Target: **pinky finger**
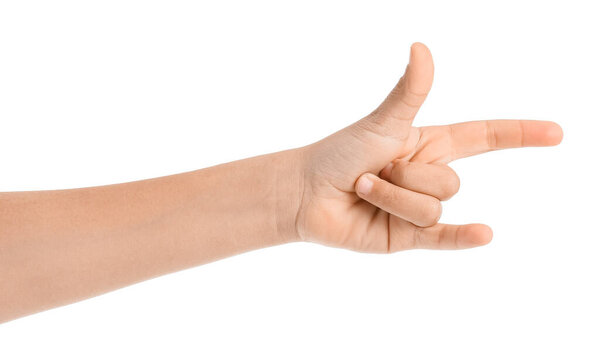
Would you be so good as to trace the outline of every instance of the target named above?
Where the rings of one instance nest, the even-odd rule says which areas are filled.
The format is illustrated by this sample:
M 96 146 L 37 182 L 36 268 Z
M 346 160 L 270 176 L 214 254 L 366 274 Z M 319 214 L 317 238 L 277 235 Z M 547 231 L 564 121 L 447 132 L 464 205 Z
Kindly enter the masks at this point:
M 493 234 L 489 226 L 482 224 L 474 224 L 456 225 L 439 223 L 430 227 L 420 227 L 402 220 L 398 220 L 403 224 L 391 231 L 390 238 L 390 251 L 393 252 L 407 249 L 407 244 L 410 244 L 410 248 L 453 250 L 472 248 L 488 244 L 492 240 Z

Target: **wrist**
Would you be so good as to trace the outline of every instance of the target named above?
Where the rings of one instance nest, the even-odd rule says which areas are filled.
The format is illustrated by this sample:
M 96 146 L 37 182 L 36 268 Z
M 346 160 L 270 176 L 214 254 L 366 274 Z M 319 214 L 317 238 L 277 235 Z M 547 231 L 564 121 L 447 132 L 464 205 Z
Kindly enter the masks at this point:
M 275 177 L 276 190 L 275 203 L 276 231 L 279 236 L 283 238 L 284 242 L 293 242 L 302 240 L 298 227 L 298 217 L 301 205 L 303 200 L 306 159 L 306 148 L 297 148 L 275 153 L 274 155 Z

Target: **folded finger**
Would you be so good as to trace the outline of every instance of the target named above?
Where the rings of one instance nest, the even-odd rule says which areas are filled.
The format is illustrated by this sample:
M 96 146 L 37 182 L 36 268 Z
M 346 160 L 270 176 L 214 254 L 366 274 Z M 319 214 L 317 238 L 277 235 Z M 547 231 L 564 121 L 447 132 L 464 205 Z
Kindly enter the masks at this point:
M 424 227 L 433 225 L 438 221 L 441 215 L 441 202 L 436 198 L 426 194 L 416 192 L 397 186 L 370 173 L 365 173 L 356 182 L 355 189 L 358 196 L 372 204 L 391 214 L 406 220 L 416 225 Z
M 449 166 L 445 165 L 431 164 L 405 161 L 407 160 L 396 159 L 380 172 L 380 177 L 396 185 L 416 192 L 427 194 L 441 200 L 447 200 L 459 191 L 460 181 L 456 173 Z

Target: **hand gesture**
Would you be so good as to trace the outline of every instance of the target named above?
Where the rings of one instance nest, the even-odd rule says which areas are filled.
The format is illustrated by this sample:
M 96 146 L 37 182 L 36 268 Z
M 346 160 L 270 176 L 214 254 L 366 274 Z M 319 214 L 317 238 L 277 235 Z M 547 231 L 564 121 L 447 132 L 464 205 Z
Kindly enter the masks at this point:
M 364 252 L 392 252 L 411 248 L 458 249 L 483 245 L 491 241 L 492 231 L 488 226 L 481 224 L 451 225 L 438 223 L 442 209 L 440 201 L 448 199 L 458 191 L 459 180 L 456 174 L 447 164 L 453 160 L 499 149 L 532 146 L 548 146 L 560 143 L 563 131 L 557 124 L 545 121 L 519 120 L 474 121 L 442 126 L 412 127 L 413 120 L 429 91 L 432 84 L 434 68 L 431 54 L 425 45 L 416 42 L 411 48 L 410 60 L 404 75 L 380 106 L 361 120 L 305 148 L 304 159 L 303 196 L 296 220 L 297 231 L 302 239 Z

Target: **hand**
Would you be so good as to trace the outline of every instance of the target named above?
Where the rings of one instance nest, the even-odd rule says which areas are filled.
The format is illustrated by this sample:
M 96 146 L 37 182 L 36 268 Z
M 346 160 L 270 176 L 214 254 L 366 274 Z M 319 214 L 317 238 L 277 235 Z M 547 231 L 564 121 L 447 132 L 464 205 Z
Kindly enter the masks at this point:
M 560 143 L 563 131 L 557 124 L 545 121 L 517 120 L 476 121 L 442 126 L 412 127 L 413 120 L 429 91 L 433 80 L 433 63 L 431 54 L 425 45 L 416 42 L 411 48 L 410 60 L 404 75 L 382 104 L 368 116 L 322 140 L 303 148 L 305 157 L 302 198 L 296 220 L 297 231 L 301 239 L 359 251 L 383 253 L 415 248 L 446 249 L 467 248 L 486 244 L 492 239 L 492 230 L 484 224 L 450 225 L 437 223 L 441 215 L 441 200 L 446 200 L 458 191 L 459 179 L 447 164 L 456 159 L 498 149 L 532 146 L 548 146 Z

